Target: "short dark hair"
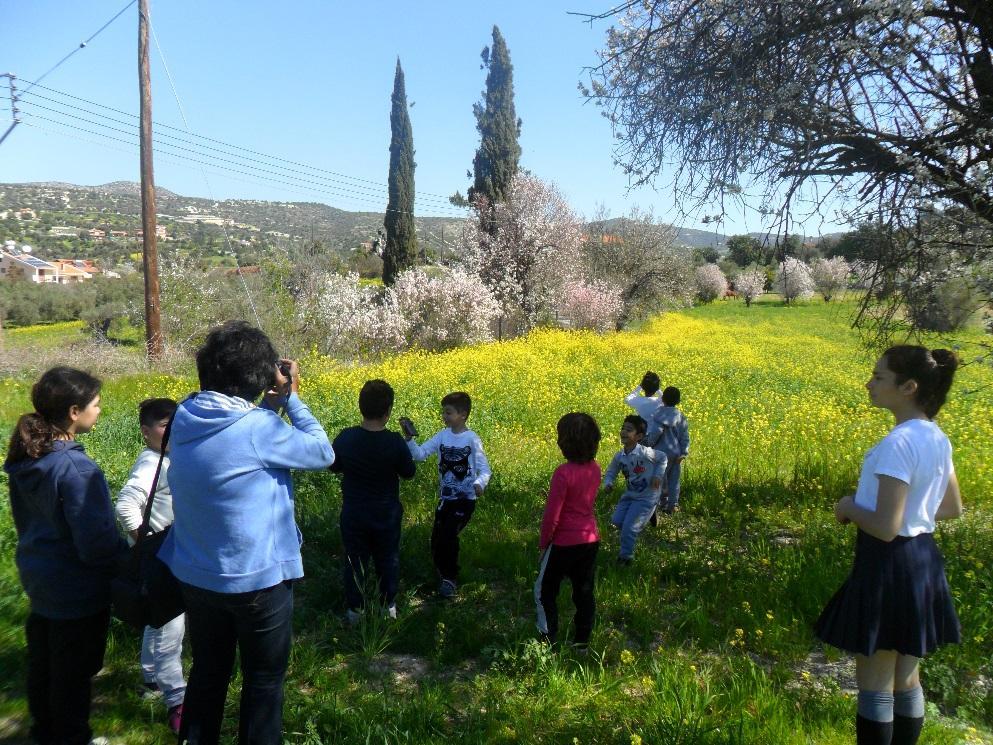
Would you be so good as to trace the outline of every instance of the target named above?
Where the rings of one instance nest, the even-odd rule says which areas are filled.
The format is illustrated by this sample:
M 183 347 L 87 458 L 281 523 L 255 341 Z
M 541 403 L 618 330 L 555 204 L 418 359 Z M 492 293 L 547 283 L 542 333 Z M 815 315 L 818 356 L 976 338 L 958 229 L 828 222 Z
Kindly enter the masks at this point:
M 664 389 L 661 396 L 663 404 L 667 406 L 674 406 L 679 404 L 681 399 L 681 394 L 679 389 L 670 385 Z
M 170 418 L 175 412 L 178 406 L 175 400 L 167 398 L 151 398 L 143 401 L 139 404 L 139 423 L 144 426 L 151 426 L 164 419 Z
M 561 417 L 557 424 L 558 445 L 564 456 L 569 462 L 584 463 L 592 461 L 596 456 L 601 438 L 601 431 L 595 419 L 588 414 L 580 412 L 571 412 Z
M 70 410 L 74 405 L 83 410 L 99 395 L 102 385 L 100 380 L 84 371 L 64 366 L 57 366 L 46 371 L 31 389 L 31 397 L 35 412 L 22 415 L 17 422 L 9 443 L 7 458 L 11 463 L 30 458 L 38 458 L 51 450 L 53 441 L 64 434 L 64 426 L 70 418 Z
M 659 377 L 654 371 L 649 371 L 644 374 L 641 383 L 641 387 L 644 393 L 648 396 L 652 396 L 659 390 L 661 382 Z
M 645 419 L 639 415 L 635 414 L 625 416 L 624 423 L 629 423 L 633 425 L 637 433 L 644 435 L 647 431 L 647 423 Z
M 441 399 L 441 406 L 451 406 L 461 413 L 468 417 L 471 411 L 471 399 L 468 393 L 458 391 L 449 393 Z
M 959 363 L 956 355 L 952 351 L 944 349 L 929 350 L 922 346 L 912 345 L 896 345 L 883 352 L 887 368 L 893 372 L 897 385 L 912 379 L 917 382 L 917 390 L 915 400 L 929 418 L 934 418 L 944 404 Z
M 394 391 L 390 384 L 381 379 L 373 379 L 365 382 L 359 394 L 358 404 L 361 415 L 366 419 L 378 419 L 384 417 L 392 408 L 395 397 Z
M 196 363 L 201 389 L 239 397 L 253 402 L 265 391 L 273 387 L 276 382 L 276 368 L 279 358 L 271 342 L 264 332 L 243 320 L 228 322 L 211 330 L 196 355 Z

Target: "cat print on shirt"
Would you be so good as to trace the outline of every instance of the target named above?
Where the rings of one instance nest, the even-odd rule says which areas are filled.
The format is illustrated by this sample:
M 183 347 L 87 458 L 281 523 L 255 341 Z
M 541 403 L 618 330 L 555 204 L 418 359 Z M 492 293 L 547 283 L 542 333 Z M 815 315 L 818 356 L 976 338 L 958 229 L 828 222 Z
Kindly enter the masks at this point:
M 449 447 L 441 444 L 439 458 L 439 472 L 442 484 L 441 494 L 443 498 L 456 496 L 461 493 L 467 493 L 472 491 L 470 484 L 467 490 L 463 483 L 472 476 L 469 458 L 471 451 L 471 446 L 459 447 Z

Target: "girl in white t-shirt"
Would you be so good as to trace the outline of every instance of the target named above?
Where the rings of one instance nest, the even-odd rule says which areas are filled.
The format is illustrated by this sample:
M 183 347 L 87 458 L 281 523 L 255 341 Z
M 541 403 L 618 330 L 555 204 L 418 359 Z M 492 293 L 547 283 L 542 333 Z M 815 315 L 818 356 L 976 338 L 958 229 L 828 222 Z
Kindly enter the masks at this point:
M 951 351 L 904 345 L 889 348 L 878 361 L 867 387 L 872 405 L 892 411 L 897 424 L 865 457 L 856 494 L 840 499 L 834 509 L 839 524 L 854 523 L 858 528 L 855 557 L 851 574 L 822 612 L 814 631 L 825 642 L 855 654 L 858 688 L 857 742 L 861 745 L 880 743 L 899 745 L 916 743 L 923 725 L 924 699 L 919 677 L 919 659 L 943 644 L 959 642 L 960 630 L 944 571 L 944 563 L 933 536 L 936 521 L 960 516 L 962 505 L 948 439 L 932 420 L 944 403 L 959 361 Z

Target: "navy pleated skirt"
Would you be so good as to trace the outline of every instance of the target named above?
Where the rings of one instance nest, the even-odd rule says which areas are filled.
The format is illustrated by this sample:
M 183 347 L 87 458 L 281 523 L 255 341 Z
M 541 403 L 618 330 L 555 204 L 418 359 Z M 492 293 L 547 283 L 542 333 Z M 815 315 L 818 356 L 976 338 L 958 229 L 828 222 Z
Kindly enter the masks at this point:
M 885 542 L 859 530 L 857 537 L 854 564 L 850 576 L 830 600 L 815 624 L 815 634 L 824 642 L 852 653 L 871 655 L 878 650 L 894 650 L 901 654 L 924 657 L 942 645 L 960 642 L 960 627 L 945 574 L 943 559 L 932 534 L 928 533 L 909 538 L 898 536 L 891 542 Z

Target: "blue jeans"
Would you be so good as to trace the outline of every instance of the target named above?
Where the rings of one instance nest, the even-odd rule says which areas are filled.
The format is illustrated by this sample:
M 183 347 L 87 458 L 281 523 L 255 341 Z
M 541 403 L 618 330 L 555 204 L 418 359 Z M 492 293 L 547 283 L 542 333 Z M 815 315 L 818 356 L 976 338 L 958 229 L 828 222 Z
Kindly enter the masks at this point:
M 195 745 L 216 745 L 219 740 L 227 690 L 233 670 L 236 648 L 240 649 L 242 684 L 238 742 L 244 745 L 280 745 L 282 741 L 283 684 L 287 669 L 292 638 L 293 590 L 290 580 L 258 591 L 235 594 L 220 593 L 182 584 L 193 659 L 185 700 L 180 741 Z
M 648 496 L 634 497 L 626 494 L 621 497 L 611 518 L 612 524 L 621 530 L 619 556 L 626 559 L 633 558 L 636 540 L 658 506 L 660 498 L 658 492 Z
M 667 507 L 670 510 L 677 506 L 679 500 L 680 490 L 681 462 L 677 462 L 678 455 L 667 455 L 668 459 L 668 464 L 663 479 L 663 485 L 668 488 Z

